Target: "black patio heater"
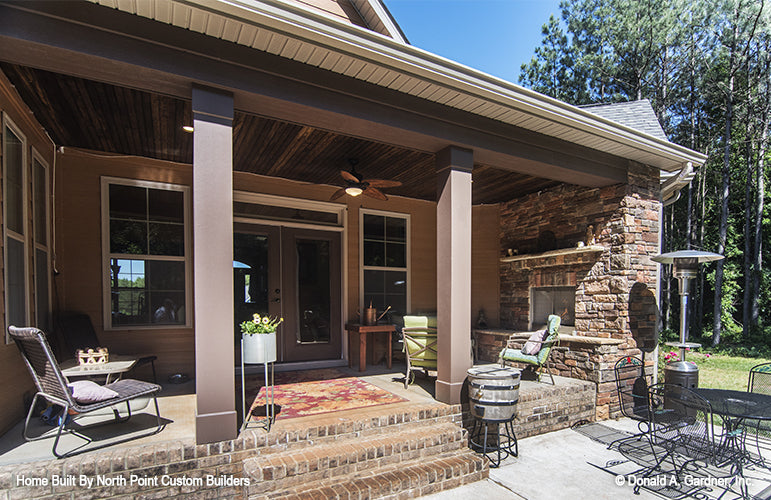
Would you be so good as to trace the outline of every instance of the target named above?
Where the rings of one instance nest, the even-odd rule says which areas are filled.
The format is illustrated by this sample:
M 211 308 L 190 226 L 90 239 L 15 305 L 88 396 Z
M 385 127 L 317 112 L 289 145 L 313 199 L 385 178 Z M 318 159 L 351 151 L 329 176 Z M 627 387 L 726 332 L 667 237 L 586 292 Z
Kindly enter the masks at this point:
M 654 256 L 651 259 L 662 264 L 673 264 L 673 275 L 678 281 L 678 285 L 681 301 L 680 324 L 680 335 L 679 342 L 667 342 L 666 345 L 680 349 L 680 360 L 667 363 L 665 370 L 665 382 L 689 388 L 694 388 L 698 386 L 698 368 L 696 364 L 685 360 L 686 349 L 702 347 L 699 343 L 688 342 L 688 319 L 687 315 L 689 295 L 691 281 L 697 276 L 699 264 L 705 262 L 716 261 L 724 258 L 721 254 L 692 250 L 682 250 Z

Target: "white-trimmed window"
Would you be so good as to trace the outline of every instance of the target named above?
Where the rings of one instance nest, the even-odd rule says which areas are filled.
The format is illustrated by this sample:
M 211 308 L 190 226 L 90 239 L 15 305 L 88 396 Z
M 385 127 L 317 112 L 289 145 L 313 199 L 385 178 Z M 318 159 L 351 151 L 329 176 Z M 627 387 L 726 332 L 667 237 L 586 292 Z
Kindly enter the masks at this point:
M 190 268 L 189 229 L 189 188 L 179 185 L 111 178 L 102 178 L 104 271 L 105 275 L 105 324 L 110 328 L 128 328 L 179 325 L 189 325 Z
M 49 186 L 48 167 L 38 152 L 33 147 L 32 154 L 32 189 L 33 227 L 34 253 L 34 290 L 36 325 L 44 331 L 50 331 L 51 312 L 50 261 L 50 227 Z
M 361 243 L 360 249 L 361 261 L 361 287 L 362 307 L 367 307 L 371 304 L 381 311 L 390 306 L 394 314 L 403 315 L 410 312 L 409 274 L 410 250 L 409 238 L 410 232 L 410 215 L 364 209 L 360 209 L 360 221 Z
M 26 138 L 5 114 L 2 121 L 3 133 L 2 163 L 3 173 L 4 252 L 5 280 L 5 313 L 6 333 L 9 325 L 28 326 L 29 311 L 28 290 L 27 228 L 27 193 L 25 187 L 27 183 L 27 163 Z

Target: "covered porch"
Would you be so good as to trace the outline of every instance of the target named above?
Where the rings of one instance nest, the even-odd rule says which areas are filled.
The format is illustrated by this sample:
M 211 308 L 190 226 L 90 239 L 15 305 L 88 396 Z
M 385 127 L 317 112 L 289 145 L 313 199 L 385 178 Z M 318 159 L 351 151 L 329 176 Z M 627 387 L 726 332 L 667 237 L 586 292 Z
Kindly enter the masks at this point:
M 644 254 L 658 244 L 659 169 L 675 171 L 699 155 L 579 110 L 457 66 L 435 77 L 439 59 L 409 46 L 401 47 L 304 12 L 318 23 L 312 38 L 294 34 L 302 48 L 316 51 L 317 65 L 268 46 L 257 49 L 117 9 L 84 3 L 73 8 L 51 3 L 28 8 L 2 5 L 2 41 L 8 49 L 0 66 L 7 129 L 23 130 L 47 167 L 51 197 L 51 311 L 30 307 L 28 314 L 75 310 L 88 313 L 102 342 L 115 351 L 156 353 L 160 377 L 183 372 L 195 378 L 195 439 L 199 446 L 235 439 L 238 428 L 236 310 L 239 287 L 234 284 L 234 240 L 242 223 L 251 227 L 241 233 L 263 237 L 280 227 L 279 266 L 284 277 L 292 270 L 280 264 L 298 256 L 296 242 L 314 240 L 321 230 L 338 265 L 329 264 L 325 335 L 305 352 L 290 352 L 302 342 L 295 331 L 286 334 L 282 361 L 295 367 L 347 365 L 345 327 L 370 300 L 381 300 L 381 308 L 400 299 L 403 313 L 434 312 L 438 315 L 439 363 L 434 398 L 457 406 L 470 359 L 471 326 L 484 308 L 489 327 L 531 328 L 530 314 L 517 309 L 529 288 L 513 289 L 520 276 L 504 280 L 501 266 L 517 230 L 515 218 L 571 210 L 563 204 L 583 199 L 581 219 L 571 219 L 559 243 L 572 246 L 586 234 L 586 224 L 595 223 L 604 248 L 579 278 L 591 277 L 595 263 L 607 271 L 584 295 L 599 294 L 615 279 L 611 302 L 628 300 L 632 282 L 654 283 L 656 270 Z M 133 221 L 138 209 L 149 227 L 156 222 L 168 230 L 163 254 L 131 250 L 112 232 L 112 221 Z M 403 261 L 391 265 L 367 261 L 367 216 L 387 224 L 390 217 L 404 222 L 402 236 L 375 238 L 385 248 L 403 246 Z M 362 176 L 402 182 L 386 191 L 389 200 L 347 196 L 331 201 L 352 158 Z M 575 326 L 579 334 L 617 335 L 627 349 L 635 349 L 623 311 L 611 317 L 578 308 Z M 280 19 L 257 7 L 230 20 L 283 37 L 291 30 L 312 31 L 296 19 L 298 8 L 283 5 Z M 300 293 L 286 295 L 287 283 L 263 286 L 267 303 L 301 330 Z M 166 263 L 168 283 L 157 290 L 136 286 L 154 261 Z M 9 390 L 6 429 L 21 417 L 26 386 Z M 25 372 L 12 346 L 4 346 L 3 378 L 23 377 Z M 151 203 L 129 203 L 138 188 L 147 199 L 158 196 L 162 221 L 149 217 Z M 166 323 L 156 324 L 153 314 L 173 295 L 176 307 Z M 330 42 L 335 37 L 363 44 L 366 56 Z M 526 207 L 545 192 L 554 202 L 533 212 Z M 542 223 L 530 220 L 526 242 L 539 238 Z M 388 289 L 387 272 L 406 277 L 396 290 Z M 574 270 L 561 273 L 567 285 L 579 285 Z M 195 16 L 230 16 L 192 7 Z M 367 274 L 383 279 L 380 289 L 367 279 Z M 123 213 L 110 203 L 120 198 Z M 312 349 L 324 343 L 323 355 Z

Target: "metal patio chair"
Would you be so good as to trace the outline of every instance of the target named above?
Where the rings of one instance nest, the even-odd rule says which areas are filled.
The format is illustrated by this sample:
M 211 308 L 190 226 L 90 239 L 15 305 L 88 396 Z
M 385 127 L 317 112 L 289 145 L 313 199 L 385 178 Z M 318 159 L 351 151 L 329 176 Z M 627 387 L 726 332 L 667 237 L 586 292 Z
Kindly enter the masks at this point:
M 744 425 L 753 431 L 755 436 L 755 447 L 757 451 L 759 464 L 767 468 L 771 468 L 771 426 L 771 422 L 759 420 L 747 420 Z M 771 363 L 764 363 L 752 367 L 749 373 L 748 382 L 748 392 L 771 395 Z
M 502 367 L 505 366 L 505 361 L 527 364 L 535 367 L 539 383 L 544 370 L 550 375 L 551 385 L 555 385 L 550 360 L 550 354 L 559 344 L 559 327 L 561 320 L 560 316 L 556 315 L 550 315 L 547 320 L 547 328 L 546 337 L 541 341 L 537 341 L 514 337 L 516 334 L 511 336 L 507 341 L 507 346 L 499 353 L 499 360 Z M 526 354 L 522 352 L 523 346 L 527 342 L 540 344 L 540 348 L 536 354 Z
M 728 446 L 730 436 L 716 433 L 712 408 L 707 400 L 692 390 L 675 384 L 660 383 L 650 387 L 648 401 L 648 422 L 651 439 L 651 447 L 655 456 L 655 464 L 647 468 L 641 477 L 648 477 L 665 472 L 663 468 L 666 461 L 672 464 L 672 471 L 678 479 L 682 484 L 684 472 L 690 472 L 710 465 L 727 470 L 734 478 L 731 484 L 742 474 L 742 450 L 735 446 Z M 742 482 L 743 496 L 746 496 L 745 486 Z M 640 484 L 634 490 L 639 493 Z
M 413 368 L 422 368 L 428 377 L 428 370 L 437 370 L 437 329 L 428 326 L 428 317 L 424 316 L 404 316 L 404 328 L 402 329 L 403 339 L 403 346 L 406 358 L 406 371 L 404 383 L 405 390 L 414 380 Z
M 85 404 L 77 402 L 73 397 L 66 378 L 62 373 L 43 332 L 35 327 L 21 328 L 10 325 L 9 334 L 16 344 L 33 379 L 37 389 L 30 406 L 23 429 L 23 436 L 28 442 L 50 437 L 45 434 L 37 437 L 29 437 L 27 433 L 30 420 L 34 411 L 38 398 L 43 397 L 47 402 L 64 407 L 52 449 L 53 454 L 58 458 L 74 455 L 76 450 L 63 454 L 57 453 L 57 446 L 67 424 L 68 416 L 74 414 L 78 416 L 102 409 L 111 407 L 115 419 L 80 427 L 80 430 L 115 422 L 124 422 L 130 419 L 131 415 L 130 401 L 142 397 L 153 397 L 158 427 L 152 432 L 112 442 L 104 446 L 116 444 L 160 432 L 164 425 L 159 412 L 157 394 L 162 389 L 159 385 L 131 379 L 124 379 L 102 386 L 118 393 L 117 397 L 94 403 Z M 90 443 L 92 439 L 70 428 L 67 432 L 87 441 L 84 445 Z M 121 417 L 116 404 L 126 403 L 127 413 L 125 417 Z M 100 446 L 87 451 L 104 447 Z
M 649 388 L 652 383 L 652 374 L 646 373 L 645 365 L 641 358 L 634 356 L 624 356 L 615 363 L 614 370 L 619 407 L 622 415 L 637 422 L 639 433 L 615 440 L 608 445 L 608 450 L 619 442 L 630 439 L 639 439 L 649 436 L 649 403 L 648 405 Z

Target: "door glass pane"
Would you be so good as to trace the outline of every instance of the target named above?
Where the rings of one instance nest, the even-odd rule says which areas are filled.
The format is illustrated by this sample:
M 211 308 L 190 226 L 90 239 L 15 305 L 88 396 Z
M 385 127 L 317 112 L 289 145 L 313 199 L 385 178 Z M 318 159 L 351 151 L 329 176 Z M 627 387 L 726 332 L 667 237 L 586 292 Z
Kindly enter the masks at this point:
M 43 250 L 37 249 L 35 263 L 36 269 L 35 280 L 37 325 L 41 330 L 49 332 L 49 318 L 50 314 L 49 297 L 49 290 L 48 257 L 48 253 Z
M 264 235 L 239 233 L 234 233 L 234 259 L 233 263 L 234 283 L 234 312 L 237 338 L 240 338 L 240 324 L 245 321 L 251 320 L 255 313 L 265 315 L 269 313 L 269 271 L 268 267 L 269 263 L 268 237 Z
M 297 334 L 297 343 L 328 343 L 330 339 L 331 297 L 330 266 L 330 246 L 329 241 L 308 239 L 296 239 L 297 270 L 297 283 L 299 328 Z
M 7 126 L 4 133 L 4 145 L 3 152 L 5 156 L 6 177 L 4 181 L 6 185 L 5 191 L 6 199 L 7 219 L 8 229 L 20 234 L 24 234 L 23 205 L 23 147 L 21 139 L 16 136 Z

